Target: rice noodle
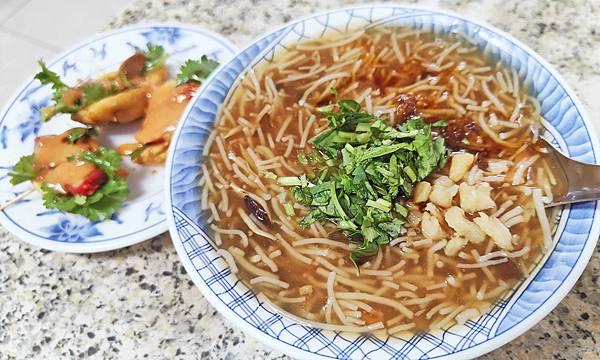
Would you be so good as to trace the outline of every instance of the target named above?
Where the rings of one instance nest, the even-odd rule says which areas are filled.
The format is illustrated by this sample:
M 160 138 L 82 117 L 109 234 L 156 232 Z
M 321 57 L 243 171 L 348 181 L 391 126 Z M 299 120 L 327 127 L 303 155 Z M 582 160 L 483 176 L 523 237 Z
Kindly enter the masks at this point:
M 281 244 L 290 255 L 298 260 L 307 264 L 312 264 L 312 260 L 309 258 L 301 254 L 292 247 L 286 240 L 282 238 L 280 234 L 276 234 L 276 238 L 279 240 L 279 244 Z
M 233 274 L 236 274 L 238 271 L 238 269 L 234 259 L 231 253 L 224 249 L 217 249 L 217 254 L 221 256 L 225 261 Z
M 219 228 L 219 227 L 215 225 L 211 225 L 211 229 L 216 232 L 222 234 L 231 235 L 235 235 L 240 237 L 242 241 L 242 245 L 243 247 L 247 247 L 249 243 L 249 241 L 248 237 L 245 233 L 238 229 L 227 229 Z
M 457 307 L 444 318 L 441 320 L 431 325 L 431 328 L 435 329 L 439 329 L 443 328 L 451 322 L 459 313 L 465 309 L 465 305 L 461 305 Z
M 237 265 L 248 272 L 254 275 L 258 276 L 271 277 L 277 279 L 277 276 L 271 273 L 257 267 L 244 258 L 243 252 L 236 251 L 236 247 L 229 247 L 229 253 L 236 259 Z
M 302 106 L 305 105 L 309 95 L 321 85 L 333 79 L 337 79 L 351 76 L 348 72 L 339 72 L 324 76 L 312 83 L 312 84 L 304 93 L 301 98 L 297 103 Z
M 481 315 L 480 314 L 479 310 L 475 308 L 468 308 L 456 315 L 455 320 L 458 324 L 462 325 L 466 323 L 468 320 L 476 318 Z
M 515 165 L 516 169 L 513 176 L 512 181 L 512 185 L 519 185 L 524 183 L 525 181 L 523 177 L 526 171 L 540 158 L 540 154 L 536 154 L 525 159 Z
M 394 308 L 400 312 L 404 315 L 409 318 L 413 317 L 414 313 L 399 302 L 386 298 L 365 293 L 339 292 L 335 295 L 340 299 L 358 300 L 362 300 L 376 303 L 388 306 Z
M 404 64 L 406 60 L 400 49 L 398 45 L 397 39 L 397 35 L 395 32 L 391 37 L 392 46 L 394 53 L 397 58 L 397 59 L 400 64 Z
M 524 211 L 524 210 L 521 206 L 517 206 L 505 213 L 500 217 L 499 218 L 500 221 L 504 223 L 514 217 L 518 215 L 521 215 Z
M 256 252 L 260 257 L 263 263 L 269 267 L 271 271 L 276 272 L 278 271 L 278 268 L 275 262 L 270 258 L 267 255 L 261 247 L 257 245 L 256 244 L 254 248 Z
M 274 278 L 269 276 L 260 276 L 250 279 L 250 284 L 268 283 L 282 288 L 286 289 L 290 286 L 289 285 L 288 283 Z
M 504 263 L 508 261 L 508 259 L 504 258 L 502 259 L 485 261 L 473 264 L 458 263 L 457 266 L 459 268 L 480 268 L 497 265 Z
M 273 240 L 277 240 L 276 239 L 273 235 L 266 232 L 258 228 L 257 226 L 244 211 L 240 208 L 239 207 L 238 212 L 238 213 L 240 217 L 248 227 L 248 228 L 252 231 L 257 235 Z
M 367 284 L 363 282 L 353 280 L 338 274 L 336 277 L 336 281 L 341 284 L 345 285 L 350 286 L 358 290 L 366 291 L 372 293 L 376 292 L 377 290 L 376 288 Z M 317 268 L 316 273 L 324 277 L 328 277 L 328 271 L 322 268 Z
M 549 222 L 544 207 L 542 199 L 541 190 L 536 188 L 532 190 L 532 196 L 534 205 L 539 222 L 542 230 L 544 242 L 544 248 L 549 249 L 552 243 L 551 231 Z
M 299 148 L 304 148 L 310 132 L 316 119 L 315 115 L 311 115 L 302 134 L 301 140 L 299 146 Z

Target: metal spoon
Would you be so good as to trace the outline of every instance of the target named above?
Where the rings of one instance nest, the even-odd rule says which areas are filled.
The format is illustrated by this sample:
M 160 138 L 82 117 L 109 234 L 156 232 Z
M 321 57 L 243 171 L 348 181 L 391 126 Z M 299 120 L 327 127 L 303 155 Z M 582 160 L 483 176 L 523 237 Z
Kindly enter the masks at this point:
M 547 162 L 553 174 L 557 179 L 557 184 L 552 187 L 553 199 L 546 207 L 551 207 L 566 204 L 600 199 L 600 165 L 583 163 L 572 159 L 563 154 L 551 144 L 542 138 L 540 141 L 547 152 L 543 156 L 548 160 Z

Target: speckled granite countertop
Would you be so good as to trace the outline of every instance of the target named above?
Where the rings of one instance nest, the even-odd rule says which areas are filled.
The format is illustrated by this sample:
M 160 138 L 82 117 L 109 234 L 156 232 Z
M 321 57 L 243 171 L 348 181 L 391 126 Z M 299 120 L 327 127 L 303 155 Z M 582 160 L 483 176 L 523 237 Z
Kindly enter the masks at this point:
M 19 241 L 0 228 L 0 359 L 25 358 L 45 359 L 66 358 L 133 358 L 272 359 L 285 357 L 248 337 L 216 312 L 193 285 L 180 264 L 167 234 L 124 250 L 92 255 L 66 255 L 33 248 Z M 600 20 L 600 1 L 563 1 L 499 0 L 489 1 L 443 0 L 419 2 L 420 4 L 445 8 L 492 24 L 514 35 L 537 51 L 561 72 L 575 89 L 600 130 L 600 103 L 597 99 L 600 89 L 600 32 L 596 26 Z M 333 0 L 280 1 L 154 0 L 134 2 L 107 27 L 115 27 L 145 21 L 178 21 L 197 24 L 221 33 L 242 46 L 257 35 L 292 18 L 339 6 L 348 2 Z M 488 359 L 600 359 L 600 246 L 590 264 L 573 290 L 551 314 L 523 336 L 484 357 Z

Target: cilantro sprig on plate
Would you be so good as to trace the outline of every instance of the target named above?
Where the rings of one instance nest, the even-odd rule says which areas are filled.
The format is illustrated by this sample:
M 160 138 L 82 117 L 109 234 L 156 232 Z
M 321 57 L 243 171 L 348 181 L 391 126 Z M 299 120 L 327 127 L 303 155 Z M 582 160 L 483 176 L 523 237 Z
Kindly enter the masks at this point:
M 138 49 L 138 51 L 143 53 L 146 57 L 145 72 L 149 72 L 157 69 L 163 66 L 167 60 L 168 56 L 163 46 L 159 45 L 155 45 L 148 42 L 146 46 L 147 48 L 145 51 Z
M 117 174 L 121 166 L 121 157 L 116 151 L 100 147 L 94 151 L 86 151 L 71 160 L 79 160 L 93 163 L 108 176 L 107 182 L 99 188 L 90 196 L 63 194 L 58 193 L 50 188 L 47 184 L 42 184 L 40 188 L 44 204 L 47 209 L 54 209 L 82 215 L 93 221 L 100 221 L 109 219 L 122 204 L 128 194 L 128 185 L 125 179 Z M 33 154 L 22 157 L 9 174 L 11 178 L 10 182 L 14 185 L 27 181 L 33 181 L 36 176 L 33 165 Z
M 301 226 L 308 226 L 316 221 L 334 223 L 340 231 L 344 232 L 349 240 L 358 246 L 350 254 L 351 261 L 357 265 L 378 252 L 380 246 L 399 236 L 409 211 L 402 204 L 401 199 L 411 195 L 413 184 L 422 180 L 435 170 L 444 166 L 449 154 L 443 138 L 433 138 L 432 126 L 444 126 L 443 122 L 427 125 L 421 117 L 414 117 L 396 127 L 390 126 L 385 118 L 377 117 L 363 111 L 357 101 L 340 99 L 334 89 L 338 104 L 321 107 L 317 110 L 329 119 L 329 128 L 315 136 L 310 142 L 319 153 L 299 154 L 299 161 L 311 168 L 310 172 L 299 177 L 284 177 L 277 179 L 280 185 L 291 186 L 295 199 L 312 210 L 301 222 Z
M 195 60 L 189 59 L 180 67 L 180 71 L 176 78 L 177 82 L 177 85 L 181 85 L 187 82 L 192 81 L 200 82 L 200 81 L 205 79 L 219 66 L 218 62 L 208 58 L 205 54 L 199 60 Z
M 56 113 L 75 113 L 87 106 L 102 99 L 115 94 L 121 91 L 114 86 L 109 87 L 105 87 L 97 83 L 90 82 L 84 83 L 77 88 L 70 87 L 63 82 L 58 74 L 48 69 L 48 68 L 43 60 L 38 60 L 41 70 L 33 77 L 45 85 L 51 85 L 53 90 L 52 100 L 56 103 L 53 107 L 44 109 L 42 113 L 42 120 L 46 121 L 53 117 Z M 70 96 L 66 96 L 67 92 L 72 92 Z
M 116 151 L 100 147 L 94 151 L 85 151 L 77 156 L 77 160 L 89 162 L 94 164 L 108 176 L 107 182 L 103 185 L 90 196 L 60 194 L 50 189 L 46 184 L 42 184 L 41 188 L 45 207 L 49 209 L 54 209 L 82 215 L 93 221 L 102 221 L 110 218 L 121 206 L 128 194 L 128 185 L 126 181 L 122 176 L 118 175 L 118 171 L 121 166 L 121 157 Z

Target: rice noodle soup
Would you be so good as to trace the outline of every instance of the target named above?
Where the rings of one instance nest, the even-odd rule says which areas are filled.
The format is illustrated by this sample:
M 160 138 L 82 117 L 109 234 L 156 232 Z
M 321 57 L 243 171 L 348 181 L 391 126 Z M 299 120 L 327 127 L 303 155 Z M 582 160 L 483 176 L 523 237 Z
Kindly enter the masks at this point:
M 527 93 L 515 70 L 491 61 L 469 42 L 457 36 L 443 36 L 400 28 L 380 28 L 318 41 L 301 42 L 280 53 L 273 62 L 249 69 L 223 105 L 204 152 L 201 205 L 220 253 L 240 279 L 261 296 L 299 321 L 334 331 L 366 332 L 382 329 L 390 335 L 446 327 L 478 317 L 510 289 L 527 276 L 551 244 L 551 227 L 543 204 L 552 200 L 552 187 L 561 186 L 561 179 L 554 175 L 538 144 L 541 122 L 539 103 Z M 361 182 L 357 173 L 367 173 Z M 315 193 L 320 186 L 328 189 Z

